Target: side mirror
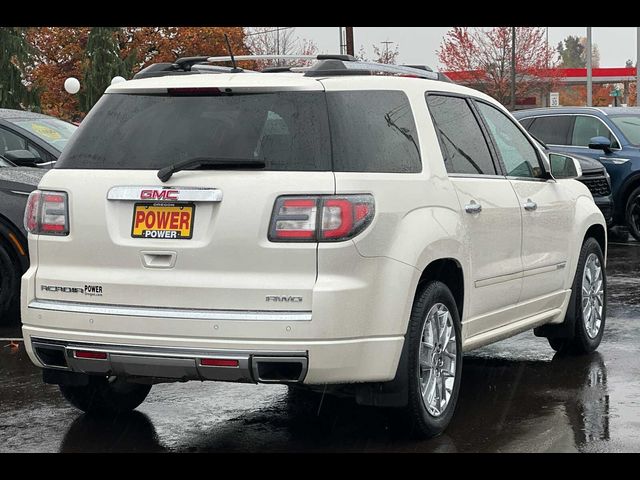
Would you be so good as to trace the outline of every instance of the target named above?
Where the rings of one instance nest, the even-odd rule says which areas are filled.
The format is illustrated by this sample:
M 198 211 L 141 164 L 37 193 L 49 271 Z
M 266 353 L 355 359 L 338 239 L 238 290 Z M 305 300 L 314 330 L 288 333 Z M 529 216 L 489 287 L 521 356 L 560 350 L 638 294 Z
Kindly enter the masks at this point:
M 41 160 L 40 156 L 35 154 L 28 150 L 12 150 L 6 151 L 3 155 L 4 157 L 18 166 L 36 167 L 39 160 Z
M 607 138 L 603 136 L 597 136 L 591 138 L 588 145 L 590 149 L 595 149 L 602 150 L 606 153 L 612 153 L 611 146 L 611 141 Z
M 559 179 L 576 179 L 582 176 L 582 169 L 578 161 L 572 157 L 555 153 L 549 153 L 549 159 L 551 167 L 551 172 L 554 178 Z

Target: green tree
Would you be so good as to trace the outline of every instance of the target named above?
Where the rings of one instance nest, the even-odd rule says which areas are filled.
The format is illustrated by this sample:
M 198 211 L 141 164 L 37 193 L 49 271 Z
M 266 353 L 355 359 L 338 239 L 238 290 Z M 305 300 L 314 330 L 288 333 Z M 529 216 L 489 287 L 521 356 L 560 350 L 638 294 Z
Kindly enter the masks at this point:
M 25 37 L 26 29 L 17 27 L 2 27 L 0 33 L 0 107 L 19 109 L 39 109 L 39 100 L 37 91 L 26 85 L 24 79 L 25 71 L 30 67 L 33 52 Z
M 118 35 L 122 33 L 118 27 L 92 27 L 87 40 L 86 53 L 86 60 L 83 71 L 82 89 L 80 93 L 80 107 L 85 112 L 89 111 L 102 95 L 115 76 L 130 77 L 136 58 L 136 52 L 132 52 L 125 59 L 121 59 Z
M 586 68 L 586 54 L 586 37 L 571 36 L 571 34 L 558 44 L 557 50 L 560 55 L 561 61 L 560 68 Z M 592 44 L 592 67 L 599 67 L 600 57 L 599 50 L 597 44 Z

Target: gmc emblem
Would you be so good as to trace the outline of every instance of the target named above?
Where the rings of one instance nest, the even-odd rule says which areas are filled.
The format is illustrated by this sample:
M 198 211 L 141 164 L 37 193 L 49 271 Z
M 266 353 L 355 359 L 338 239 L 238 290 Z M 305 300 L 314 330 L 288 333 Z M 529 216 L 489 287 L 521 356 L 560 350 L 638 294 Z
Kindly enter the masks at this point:
M 179 190 L 174 190 L 164 189 L 162 190 L 141 190 L 140 197 L 143 200 L 178 200 Z

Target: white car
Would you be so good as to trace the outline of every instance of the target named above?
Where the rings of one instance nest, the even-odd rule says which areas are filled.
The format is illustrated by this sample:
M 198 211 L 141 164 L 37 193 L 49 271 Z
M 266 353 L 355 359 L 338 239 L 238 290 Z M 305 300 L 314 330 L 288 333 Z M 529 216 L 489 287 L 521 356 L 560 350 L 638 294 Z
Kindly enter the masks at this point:
M 23 333 L 30 358 L 73 405 L 87 412 L 115 412 L 137 408 L 154 383 L 190 380 L 279 383 L 352 392 L 361 404 L 403 407 L 416 430 L 425 437 L 441 434 L 453 416 L 459 392 L 463 353 L 533 328 L 557 350 L 590 352 L 602 341 L 606 311 L 606 225 L 586 186 L 572 179 L 582 173 L 574 159 L 556 154 L 550 161 L 513 117 L 495 100 L 474 90 L 450 83 L 431 71 L 358 62 L 348 56 L 321 56 L 311 68 L 267 73 L 207 69 L 217 58 L 153 65 L 133 80 L 111 86 L 88 115 L 58 161 L 30 197 L 25 217 L 32 263 L 22 280 Z

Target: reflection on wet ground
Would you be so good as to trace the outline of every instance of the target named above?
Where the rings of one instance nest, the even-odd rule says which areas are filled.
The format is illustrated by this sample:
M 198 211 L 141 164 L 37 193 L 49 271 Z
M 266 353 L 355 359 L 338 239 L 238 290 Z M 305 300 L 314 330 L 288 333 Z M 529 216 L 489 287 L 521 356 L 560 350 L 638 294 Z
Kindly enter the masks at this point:
M 555 355 L 545 340 L 527 332 L 509 340 L 472 352 L 465 356 L 461 397 L 455 417 L 445 435 L 428 441 L 416 441 L 403 436 L 395 411 L 358 406 L 350 399 L 289 391 L 285 386 L 196 383 L 156 385 L 138 411 L 110 419 L 97 419 L 84 415 L 66 404 L 54 386 L 42 384 L 39 371 L 31 365 L 22 346 L 12 348 L 7 340 L 0 340 L 0 452 L 25 451 L 158 451 L 383 451 L 438 452 L 640 451 L 640 364 L 637 360 L 640 349 L 640 302 L 638 295 L 640 264 L 640 245 L 632 243 L 627 245 L 611 244 L 609 254 L 609 309 L 605 337 L 599 351 L 589 356 L 569 357 Z M 19 329 L 0 329 L 0 339 L 19 335 Z

